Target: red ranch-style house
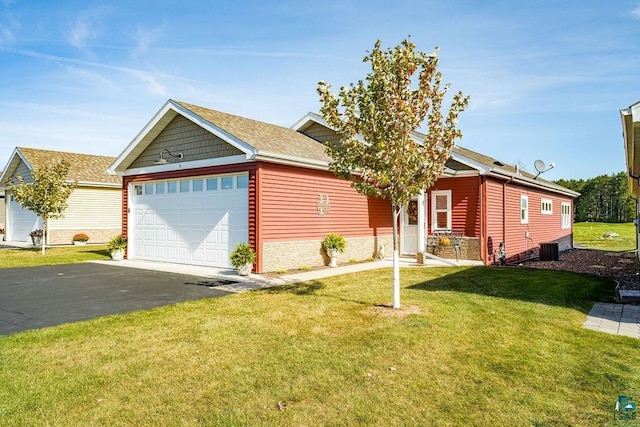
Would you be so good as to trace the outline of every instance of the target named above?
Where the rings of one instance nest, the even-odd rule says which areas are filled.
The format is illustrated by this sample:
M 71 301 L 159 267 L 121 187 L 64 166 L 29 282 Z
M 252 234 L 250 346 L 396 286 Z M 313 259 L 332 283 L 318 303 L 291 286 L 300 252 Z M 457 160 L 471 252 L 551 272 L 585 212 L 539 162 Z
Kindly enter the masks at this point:
M 322 142 L 338 138 L 318 114 L 309 113 L 289 129 L 173 100 L 169 100 L 109 167 L 109 172 L 123 177 L 123 231 L 129 238 L 127 258 L 222 267 L 229 267 L 229 254 L 239 242 L 249 242 L 257 251 L 255 269 L 257 273 L 325 264 L 327 260 L 320 243 L 327 233 L 339 233 L 347 237 L 348 247 L 343 260 L 364 260 L 380 254 L 381 250 L 391 253 L 392 231 L 391 204 L 386 200 L 368 198 L 357 193 L 348 182 L 337 178 L 326 168 L 329 160 Z M 505 243 L 507 261 L 514 262 L 536 256 L 540 243 L 555 242 L 562 251 L 572 247 L 572 223 L 573 199 L 579 194 L 462 147 L 455 147 L 440 180 L 404 208 L 400 224 L 401 254 L 413 255 L 427 251 L 427 236 L 440 230 L 459 230 L 463 232 L 462 256 L 488 264 L 496 262 L 500 243 Z M 450 257 L 453 253 L 445 248 L 439 255 Z

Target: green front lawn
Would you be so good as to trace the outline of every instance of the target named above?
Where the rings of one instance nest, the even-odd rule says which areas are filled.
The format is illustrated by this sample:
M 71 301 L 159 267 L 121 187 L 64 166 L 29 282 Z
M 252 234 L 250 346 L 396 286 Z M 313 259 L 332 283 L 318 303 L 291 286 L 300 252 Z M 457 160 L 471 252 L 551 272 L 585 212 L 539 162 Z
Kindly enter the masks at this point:
M 105 245 L 89 245 L 85 246 L 66 246 L 46 248 L 45 255 L 41 255 L 41 248 L 13 249 L 0 249 L 0 268 L 29 267 L 35 266 L 78 263 L 95 260 L 105 260 L 110 258 Z
M 574 224 L 574 241 L 576 244 L 586 248 L 610 251 L 625 251 L 634 250 L 636 246 L 635 227 L 633 223 L 624 223 L 620 224 L 612 223 L 604 223 L 585 222 Z M 608 237 L 612 233 L 618 234 L 618 236 Z
M 422 426 L 553 425 L 608 425 L 618 395 L 640 396 L 640 340 L 594 332 L 581 328 L 593 300 L 610 300 L 614 283 L 605 278 L 544 270 L 476 267 L 472 268 L 414 268 L 401 270 L 403 310 L 392 310 L 378 305 L 391 301 L 391 271 L 387 269 L 342 276 L 215 299 L 184 303 L 162 308 L 0 337 L 0 425 L 297 425 L 418 425 Z M 281 401 L 287 410 L 278 410 Z

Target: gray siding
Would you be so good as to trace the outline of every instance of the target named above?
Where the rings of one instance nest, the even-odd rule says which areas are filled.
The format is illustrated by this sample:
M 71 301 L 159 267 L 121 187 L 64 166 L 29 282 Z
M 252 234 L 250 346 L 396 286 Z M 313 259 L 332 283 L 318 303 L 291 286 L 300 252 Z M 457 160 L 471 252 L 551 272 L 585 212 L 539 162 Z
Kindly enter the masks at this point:
M 184 157 L 182 161 L 193 161 L 232 156 L 243 154 L 242 152 L 216 136 L 182 116 L 177 115 L 158 136 L 131 165 L 130 168 L 137 168 L 141 167 L 152 166 L 154 161 L 158 159 L 161 150 L 165 148 L 175 154 L 179 152 L 183 153 Z M 176 162 L 178 159 L 169 159 L 170 162 Z
M 29 183 L 33 182 L 30 171 L 26 164 L 23 162 L 21 160 L 19 165 L 16 169 L 14 176 L 19 176 L 23 178 L 26 183 Z
M 313 123 L 313 124 L 303 131 L 302 133 L 311 138 L 315 140 L 323 143 L 327 141 L 335 142 L 339 142 L 339 137 L 337 133 L 332 130 L 325 127 L 317 123 Z

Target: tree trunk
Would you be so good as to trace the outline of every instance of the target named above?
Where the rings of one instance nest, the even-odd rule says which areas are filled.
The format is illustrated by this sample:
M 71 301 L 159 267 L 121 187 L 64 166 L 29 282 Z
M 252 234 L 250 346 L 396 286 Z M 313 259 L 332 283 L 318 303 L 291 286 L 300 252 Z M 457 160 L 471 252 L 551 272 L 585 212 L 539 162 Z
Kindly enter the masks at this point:
M 45 243 L 47 235 L 48 229 L 48 223 L 47 218 L 45 215 L 43 218 L 42 216 L 43 226 L 43 230 L 41 242 L 41 254 L 45 256 Z
M 398 227 L 398 222 L 400 210 L 400 206 L 392 205 L 393 221 L 393 308 L 395 309 L 400 308 L 400 281 L 399 262 Z

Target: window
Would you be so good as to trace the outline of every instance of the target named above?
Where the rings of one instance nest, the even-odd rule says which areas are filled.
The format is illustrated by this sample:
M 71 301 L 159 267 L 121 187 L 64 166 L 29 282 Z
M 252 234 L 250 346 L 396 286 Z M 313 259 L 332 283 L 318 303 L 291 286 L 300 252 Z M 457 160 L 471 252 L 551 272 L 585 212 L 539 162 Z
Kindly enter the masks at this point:
M 546 199 L 541 199 L 541 214 L 546 215 L 551 215 L 552 213 L 552 200 Z
M 143 189 L 142 185 L 135 185 L 134 188 L 134 194 L 137 195 L 142 195 L 143 193 Z
M 570 203 L 562 202 L 561 207 L 562 229 L 567 229 L 571 227 L 571 205 Z
M 248 175 L 239 175 L 237 178 L 237 188 L 248 188 Z
M 195 179 L 197 180 L 193 180 L 193 190 L 194 192 L 198 192 L 203 191 L 203 180 L 199 179 Z
M 452 228 L 451 190 L 437 190 L 431 192 L 431 208 L 432 212 L 431 225 L 432 231 Z
M 174 182 L 168 182 L 167 185 L 167 192 L 170 193 L 176 193 L 177 191 L 177 184 L 174 180 Z
M 206 180 L 207 184 L 207 191 L 217 190 L 218 188 L 218 179 L 216 178 L 209 178 Z
M 161 182 L 157 182 L 159 183 L 156 183 L 156 194 L 164 194 L 165 192 L 165 183 Z
M 190 181 L 186 180 L 187 181 L 180 181 L 180 192 L 189 192 L 190 188 Z
M 223 190 L 226 189 L 233 189 L 233 183 L 234 177 L 230 176 L 226 176 L 228 177 L 222 177 L 221 180 L 221 187 Z
M 524 195 L 521 195 L 520 202 L 520 218 L 521 224 L 527 224 L 528 222 L 528 196 Z
M 153 188 L 154 190 L 154 185 L 151 183 L 144 185 L 144 193 L 147 195 L 151 195 L 154 193 Z

